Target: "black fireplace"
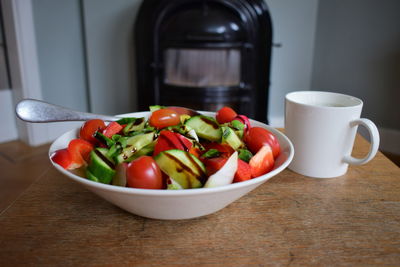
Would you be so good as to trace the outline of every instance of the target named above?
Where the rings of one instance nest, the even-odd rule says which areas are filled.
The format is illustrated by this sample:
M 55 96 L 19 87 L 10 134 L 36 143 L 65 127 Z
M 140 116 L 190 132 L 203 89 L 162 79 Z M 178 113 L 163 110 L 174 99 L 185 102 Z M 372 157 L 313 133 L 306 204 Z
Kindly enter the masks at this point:
M 144 0 L 140 8 L 135 25 L 135 50 L 138 96 L 138 106 L 140 110 L 145 110 L 152 104 L 185 106 L 200 110 L 214 111 L 223 106 L 229 106 L 241 113 L 261 121 L 267 122 L 267 112 L 272 36 L 272 28 L 269 12 L 265 0 Z

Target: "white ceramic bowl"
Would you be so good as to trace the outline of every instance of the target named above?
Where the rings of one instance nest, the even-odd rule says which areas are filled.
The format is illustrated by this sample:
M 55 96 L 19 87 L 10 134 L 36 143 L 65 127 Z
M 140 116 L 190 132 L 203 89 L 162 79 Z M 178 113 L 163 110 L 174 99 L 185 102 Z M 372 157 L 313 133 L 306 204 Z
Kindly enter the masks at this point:
M 281 148 L 281 152 L 276 160 L 274 168 L 271 172 L 256 178 L 246 181 L 232 184 L 215 188 L 206 188 L 179 190 L 158 190 L 129 188 L 110 185 L 94 182 L 74 174 L 64 169 L 57 164 L 52 162 L 53 166 L 60 172 L 70 179 L 81 184 L 94 193 L 115 205 L 131 213 L 149 218 L 170 220 L 177 219 L 186 219 L 198 217 L 213 213 L 223 208 L 241 197 L 265 182 L 285 169 L 292 160 L 294 153 L 293 145 L 285 135 L 273 128 L 263 123 L 251 120 L 251 125 L 265 128 L 275 134 L 279 141 Z M 53 142 L 49 150 L 49 156 L 55 151 L 59 149 L 66 148 L 70 140 L 76 138 L 78 129 L 74 129 L 62 135 Z M 127 117 L 147 117 L 150 112 L 140 112 L 121 115 Z M 215 113 L 209 112 L 200 112 L 206 115 L 215 117 Z

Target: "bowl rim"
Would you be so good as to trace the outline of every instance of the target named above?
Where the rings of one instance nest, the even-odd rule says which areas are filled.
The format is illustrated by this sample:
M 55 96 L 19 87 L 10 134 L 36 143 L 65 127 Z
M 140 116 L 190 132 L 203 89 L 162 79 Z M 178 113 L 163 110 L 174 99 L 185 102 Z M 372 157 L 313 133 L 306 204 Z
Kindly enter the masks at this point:
M 52 161 L 50 157 L 56 150 L 56 144 L 66 136 L 72 134 L 72 132 L 76 132 L 78 128 L 75 128 L 68 131 L 61 135 L 52 142 L 48 152 L 49 159 L 52 165 L 60 172 L 75 181 L 90 187 L 94 187 L 99 190 L 116 192 L 124 194 L 146 195 L 157 196 L 163 196 L 167 197 L 196 195 L 209 194 L 226 191 L 249 186 L 266 181 L 281 172 L 289 165 L 293 158 L 294 154 L 294 146 L 287 136 L 273 127 L 261 122 L 251 119 L 250 120 L 251 123 L 261 124 L 262 127 L 270 131 L 286 142 L 289 148 L 289 154 L 284 162 L 280 166 L 261 176 L 249 180 L 213 188 L 199 188 L 176 190 L 147 189 L 123 187 L 91 181 L 62 168 L 62 167 Z M 152 112 L 148 111 L 135 112 L 116 115 L 119 117 L 136 116 L 147 116 Z M 204 115 L 215 115 L 215 112 L 203 111 L 197 111 Z

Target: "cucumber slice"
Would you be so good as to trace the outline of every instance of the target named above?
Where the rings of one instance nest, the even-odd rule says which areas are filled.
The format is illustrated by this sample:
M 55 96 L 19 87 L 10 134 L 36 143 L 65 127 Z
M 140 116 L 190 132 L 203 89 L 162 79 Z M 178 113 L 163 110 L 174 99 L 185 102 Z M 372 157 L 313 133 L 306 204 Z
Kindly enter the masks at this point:
M 114 164 L 106 158 L 98 148 L 91 151 L 90 156 L 91 161 L 87 168 L 87 171 L 91 174 L 98 179 L 99 182 L 109 184 L 112 180 L 113 176 L 115 175 Z M 90 179 L 91 175 L 90 177 L 87 177 Z
M 149 132 L 151 133 L 139 134 L 129 138 L 126 142 L 126 146 L 122 151 L 116 158 L 116 163 L 118 164 L 125 161 L 127 162 L 129 158 L 130 158 L 144 147 L 152 143 L 154 138 L 155 132 Z
M 86 178 L 90 180 L 95 182 L 99 182 L 99 179 L 93 175 L 90 171 L 86 169 Z
M 186 151 L 175 149 L 160 152 L 155 158 L 156 163 L 158 164 L 161 170 L 169 176 L 184 189 L 191 188 L 198 188 L 202 186 L 206 178 L 206 170 L 204 164 L 198 159 Z
M 216 120 L 211 117 L 206 116 L 202 115 L 198 115 L 192 117 L 185 122 L 185 125 L 194 130 L 199 137 L 207 140 L 212 141 L 218 142 L 220 141 L 222 136 L 222 132 L 220 127 Z
M 221 143 L 225 143 L 229 145 L 235 150 L 236 150 L 243 146 L 243 144 L 241 140 L 236 134 L 234 130 L 229 127 L 225 126 L 222 127 L 222 129 L 223 135 L 222 133 L 222 138 Z
M 139 131 L 143 130 L 145 125 L 145 119 L 143 118 L 136 118 L 135 120 L 129 123 L 124 127 L 123 132 L 126 136 L 127 135 L 132 132 Z

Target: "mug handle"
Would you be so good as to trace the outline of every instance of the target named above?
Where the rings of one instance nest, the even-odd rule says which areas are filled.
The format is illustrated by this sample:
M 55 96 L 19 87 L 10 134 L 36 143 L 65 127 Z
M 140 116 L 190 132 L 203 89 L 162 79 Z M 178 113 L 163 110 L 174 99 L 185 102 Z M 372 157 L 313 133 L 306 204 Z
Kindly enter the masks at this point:
M 356 165 L 361 165 L 366 163 L 370 161 L 376 154 L 378 150 L 379 146 L 380 139 L 378 130 L 376 126 L 371 120 L 363 118 L 360 118 L 350 122 L 350 127 L 353 127 L 359 125 L 363 126 L 368 130 L 370 137 L 371 143 L 369 152 L 366 157 L 361 159 L 355 158 L 350 155 L 344 156 L 343 161 L 349 164 Z

